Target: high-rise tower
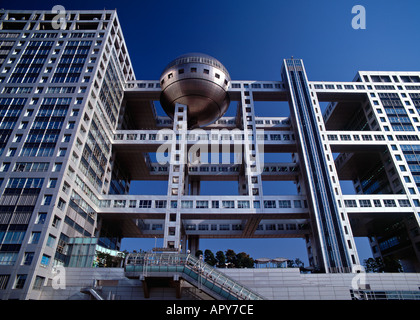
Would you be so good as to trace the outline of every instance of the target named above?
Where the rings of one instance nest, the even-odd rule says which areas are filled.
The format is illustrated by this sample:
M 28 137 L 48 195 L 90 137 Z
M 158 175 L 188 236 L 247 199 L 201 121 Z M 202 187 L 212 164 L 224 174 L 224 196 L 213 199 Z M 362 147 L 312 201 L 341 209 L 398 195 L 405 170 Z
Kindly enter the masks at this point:
M 50 11 L 2 11 L 0 37 L 1 54 L 0 61 L 2 73 L 0 77 L 1 87 L 1 169 L 0 242 L 1 294 L 3 298 L 36 298 L 42 285 L 51 278 L 51 267 L 68 263 L 68 245 L 73 237 L 99 238 L 107 232 L 98 215 L 102 194 L 125 192 L 128 188 L 118 168 L 118 164 L 112 157 L 112 131 L 118 123 L 124 93 L 123 82 L 135 79 L 120 25 L 115 11 L 69 11 L 63 14 L 65 24 L 53 24 L 57 14 Z M 118 238 L 107 238 L 103 245 L 109 248 L 118 248 Z

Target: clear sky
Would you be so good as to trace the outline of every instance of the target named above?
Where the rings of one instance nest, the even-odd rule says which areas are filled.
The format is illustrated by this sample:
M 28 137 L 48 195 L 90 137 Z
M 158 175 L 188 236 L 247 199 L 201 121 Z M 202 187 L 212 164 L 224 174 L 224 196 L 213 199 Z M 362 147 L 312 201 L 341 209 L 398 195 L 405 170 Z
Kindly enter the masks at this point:
M 228 70 L 233 80 L 280 80 L 280 71 L 283 59 L 292 56 L 303 59 L 309 80 L 351 81 L 358 70 L 401 71 L 420 71 L 420 31 L 420 0 L 367 1 L 355 0 L 328 1 L 238 0 L 200 0 L 178 1 L 173 0 L 127 1 L 44 1 L 22 1 L 4 2 L 0 6 L 9 9 L 50 9 L 58 3 L 68 9 L 117 9 L 124 36 L 137 79 L 157 80 L 166 64 L 179 55 L 189 52 L 202 52 L 213 56 L 221 61 Z M 237 252 L 246 251 L 253 257 L 284 257 L 292 259 L 299 257 L 308 264 L 303 240 L 229 240 L 215 241 L 201 240 L 201 249 L 222 250 L 232 249 Z M 350 24 L 354 16 L 351 12 L 353 5 L 363 5 L 366 10 L 366 30 L 354 30 Z M 123 249 L 152 249 L 155 239 L 138 241 L 123 240 Z M 366 240 L 357 240 L 361 260 L 370 256 L 370 250 L 366 250 Z M 225 192 L 236 193 L 236 185 L 225 184 Z M 269 107 L 265 106 L 265 110 L 260 115 L 274 115 Z M 147 193 L 163 194 L 160 186 Z M 274 194 L 285 194 L 286 190 L 273 190 Z M 135 183 L 136 193 L 142 192 L 139 185 Z M 158 239 L 158 246 L 163 241 Z

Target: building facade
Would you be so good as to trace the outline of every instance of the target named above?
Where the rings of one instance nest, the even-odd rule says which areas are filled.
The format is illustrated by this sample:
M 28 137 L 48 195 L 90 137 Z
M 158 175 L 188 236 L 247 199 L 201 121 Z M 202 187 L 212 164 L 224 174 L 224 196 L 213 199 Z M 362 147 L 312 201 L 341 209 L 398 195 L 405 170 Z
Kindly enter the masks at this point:
M 305 238 L 311 267 L 325 273 L 345 273 L 354 271 L 360 264 L 354 237 L 369 237 L 374 257 L 399 259 L 406 272 L 420 272 L 419 196 L 420 176 L 420 72 L 358 72 L 352 82 L 328 82 L 308 80 L 302 59 L 285 59 L 279 81 L 233 81 L 221 63 L 205 55 L 189 54 L 166 68 L 159 80 L 136 80 L 116 11 L 66 11 L 63 22 L 57 26 L 57 14 L 50 11 L 25 11 L 1 10 L 0 20 L 0 298 L 5 299 L 38 299 L 45 284 L 51 283 L 55 266 L 66 266 L 78 256 L 74 266 L 88 266 L 93 254 L 82 251 L 93 243 L 111 250 L 119 249 L 123 237 L 163 237 L 164 248 L 160 251 L 182 251 L 199 249 L 199 238 Z M 191 106 L 174 101 L 171 117 L 158 115 L 155 107 L 168 83 L 186 76 L 215 83 L 227 92 L 231 108 L 236 108 L 236 116 L 224 117 L 222 112 L 209 123 L 191 122 Z M 238 181 L 238 196 L 208 196 L 200 194 L 201 181 Z M 167 181 L 169 187 L 164 195 L 129 195 L 130 182 L 137 181 Z M 264 196 L 263 181 L 294 181 L 297 195 Z M 258 117 L 258 105 L 266 101 L 278 102 L 279 117 Z M 289 161 L 265 162 L 264 154 L 288 155 Z M 353 194 L 344 193 L 339 181 L 352 180 L 355 190 Z M 323 114 L 321 109 L 324 103 L 329 103 Z M 220 160 L 226 153 L 229 160 Z

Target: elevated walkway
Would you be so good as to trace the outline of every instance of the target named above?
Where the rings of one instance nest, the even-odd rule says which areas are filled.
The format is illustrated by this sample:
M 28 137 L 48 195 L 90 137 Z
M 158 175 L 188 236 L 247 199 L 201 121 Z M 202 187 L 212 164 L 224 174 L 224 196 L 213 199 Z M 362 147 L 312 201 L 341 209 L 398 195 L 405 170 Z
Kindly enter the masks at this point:
M 147 279 L 166 278 L 171 277 L 175 280 L 182 278 L 200 290 L 217 300 L 264 300 L 265 298 L 249 289 L 237 281 L 227 276 L 223 273 L 204 262 L 189 254 L 171 253 L 136 253 L 127 255 L 125 270 L 125 276 L 129 278 L 139 278 L 145 283 Z

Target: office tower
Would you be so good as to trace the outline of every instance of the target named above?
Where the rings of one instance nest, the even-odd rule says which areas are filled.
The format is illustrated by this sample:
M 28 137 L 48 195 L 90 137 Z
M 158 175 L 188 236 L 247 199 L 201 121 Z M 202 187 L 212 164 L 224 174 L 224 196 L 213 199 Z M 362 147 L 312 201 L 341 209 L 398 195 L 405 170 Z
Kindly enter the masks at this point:
M 243 81 L 233 79 L 220 61 L 204 54 L 190 53 L 174 59 L 156 80 L 136 80 L 116 11 L 66 11 L 62 22 L 50 11 L 24 11 L 2 10 L 0 20 L 0 106 L 1 164 L 0 181 L 0 294 L 3 299 L 38 299 L 42 286 L 53 281 L 53 266 L 92 267 L 96 246 L 118 251 L 122 237 L 163 238 L 163 247 L 154 250 L 164 252 L 195 252 L 199 247 L 199 238 L 305 238 L 310 265 L 315 270 L 328 273 L 351 273 L 360 263 L 354 237 L 369 237 L 373 254 L 378 257 L 391 257 L 400 260 L 405 271 L 419 271 L 419 163 L 419 134 L 420 72 L 358 72 L 353 82 L 309 81 L 301 59 L 285 59 L 279 81 Z M 167 188 L 162 195 L 129 195 L 131 181 L 167 181 Z M 238 194 L 220 196 L 202 195 L 201 190 L 207 181 L 238 181 Z M 296 195 L 264 195 L 264 181 L 295 182 Z M 259 105 L 274 100 L 272 117 L 259 117 Z M 339 183 L 345 180 L 354 182 L 355 194 L 346 194 Z M 231 107 L 236 110 L 235 116 L 223 116 Z M 157 114 L 158 101 L 167 115 Z M 321 107 L 330 102 L 323 115 Z
M 115 11 L 73 11 L 65 13 L 65 25 L 54 26 L 53 21 L 57 14 L 50 11 L 3 11 L 1 13 L 1 164 L 2 168 L 1 179 L 1 291 L 4 298 L 36 299 L 38 290 L 49 277 L 53 265 L 65 265 L 67 245 L 73 237 L 98 237 L 102 226 L 97 211 L 102 194 L 125 192 L 128 186 L 124 185 L 112 155 L 112 129 L 118 121 L 124 82 L 134 79 L 134 74 L 117 16 Z M 112 249 L 118 248 L 119 240 L 107 237 L 105 247 Z

